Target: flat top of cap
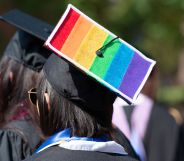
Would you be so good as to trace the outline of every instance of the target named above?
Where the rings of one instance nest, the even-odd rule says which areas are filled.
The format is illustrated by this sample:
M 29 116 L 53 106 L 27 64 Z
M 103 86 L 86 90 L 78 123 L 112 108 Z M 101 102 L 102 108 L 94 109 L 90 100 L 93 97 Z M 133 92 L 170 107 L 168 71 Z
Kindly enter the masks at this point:
M 14 9 L 7 12 L 0 16 L 0 20 L 2 20 L 24 31 L 44 41 L 46 40 L 52 31 L 53 29 L 53 27 L 47 23 L 39 19 L 25 13 L 17 9 Z
M 90 18 L 73 6 L 69 4 L 65 12 L 58 23 L 53 31 L 47 40 L 45 44 L 46 47 L 51 49 L 59 56 L 64 58 L 100 83 L 109 88 L 127 101 L 133 103 L 136 99 L 139 93 L 146 81 L 152 69 L 156 62 L 150 59 L 145 56 L 139 51 L 126 42 L 119 38 L 115 35 L 106 29 Z

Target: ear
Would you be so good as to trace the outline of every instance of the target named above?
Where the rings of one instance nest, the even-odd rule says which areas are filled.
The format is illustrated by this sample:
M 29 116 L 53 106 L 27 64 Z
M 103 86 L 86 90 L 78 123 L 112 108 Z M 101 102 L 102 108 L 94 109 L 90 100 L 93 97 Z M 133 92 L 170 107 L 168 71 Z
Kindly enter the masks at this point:
M 46 93 L 44 94 L 46 102 L 48 106 L 48 110 L 50 110 L 50 101 L 48 93 Z
M 39 117 L 40 115 L 40 110 L 39 109 L 38 102 L 37 100 L 36 105 L 37 110 Z

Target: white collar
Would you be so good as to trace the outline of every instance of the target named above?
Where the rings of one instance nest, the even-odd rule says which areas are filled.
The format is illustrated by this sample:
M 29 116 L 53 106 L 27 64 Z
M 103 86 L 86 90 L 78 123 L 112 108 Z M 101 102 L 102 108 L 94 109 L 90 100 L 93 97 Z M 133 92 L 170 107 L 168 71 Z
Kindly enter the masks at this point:
M 124 150 L 124 147 L 123 147 L 119 144 L 114 141 L 100 142 L 89 141 L 77 140 L 73 140 L 69 142 L 63 142 L 58 145 L 58 146 L 66 149 L 75 150 L 92 151 L 105 152 L 109 153 L 113 153 L 125 155 L 129 154 Z

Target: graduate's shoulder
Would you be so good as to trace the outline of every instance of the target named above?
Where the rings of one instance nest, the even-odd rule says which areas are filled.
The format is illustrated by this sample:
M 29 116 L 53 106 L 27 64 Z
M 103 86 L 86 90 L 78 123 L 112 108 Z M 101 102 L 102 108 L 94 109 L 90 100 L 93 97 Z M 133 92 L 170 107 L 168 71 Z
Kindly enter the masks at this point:
M 54 146 L 33 155 L 25 160 L 23 161 L 41 161 L 39 160 L 48 161 L 95 161 L 93 160 L 98 161 L 137 161 L 137 160 L 127 155 L 120 155 L 107 153 L 90 151 L 72 150 L 65 149 L 57 146 Z

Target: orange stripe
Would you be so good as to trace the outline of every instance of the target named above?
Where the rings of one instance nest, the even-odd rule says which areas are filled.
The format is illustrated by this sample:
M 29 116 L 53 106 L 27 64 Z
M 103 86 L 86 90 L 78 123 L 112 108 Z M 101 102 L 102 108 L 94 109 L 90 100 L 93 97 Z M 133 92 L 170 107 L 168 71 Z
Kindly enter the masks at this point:
M 92 22 L 91 22 L 82 16 L 80 16 L 72 30 L 70 34 L 65 43 L 61 49 L 61 52 L 70 57 L 71 59 L 74 56 L 82 41 L 92 26 Z

